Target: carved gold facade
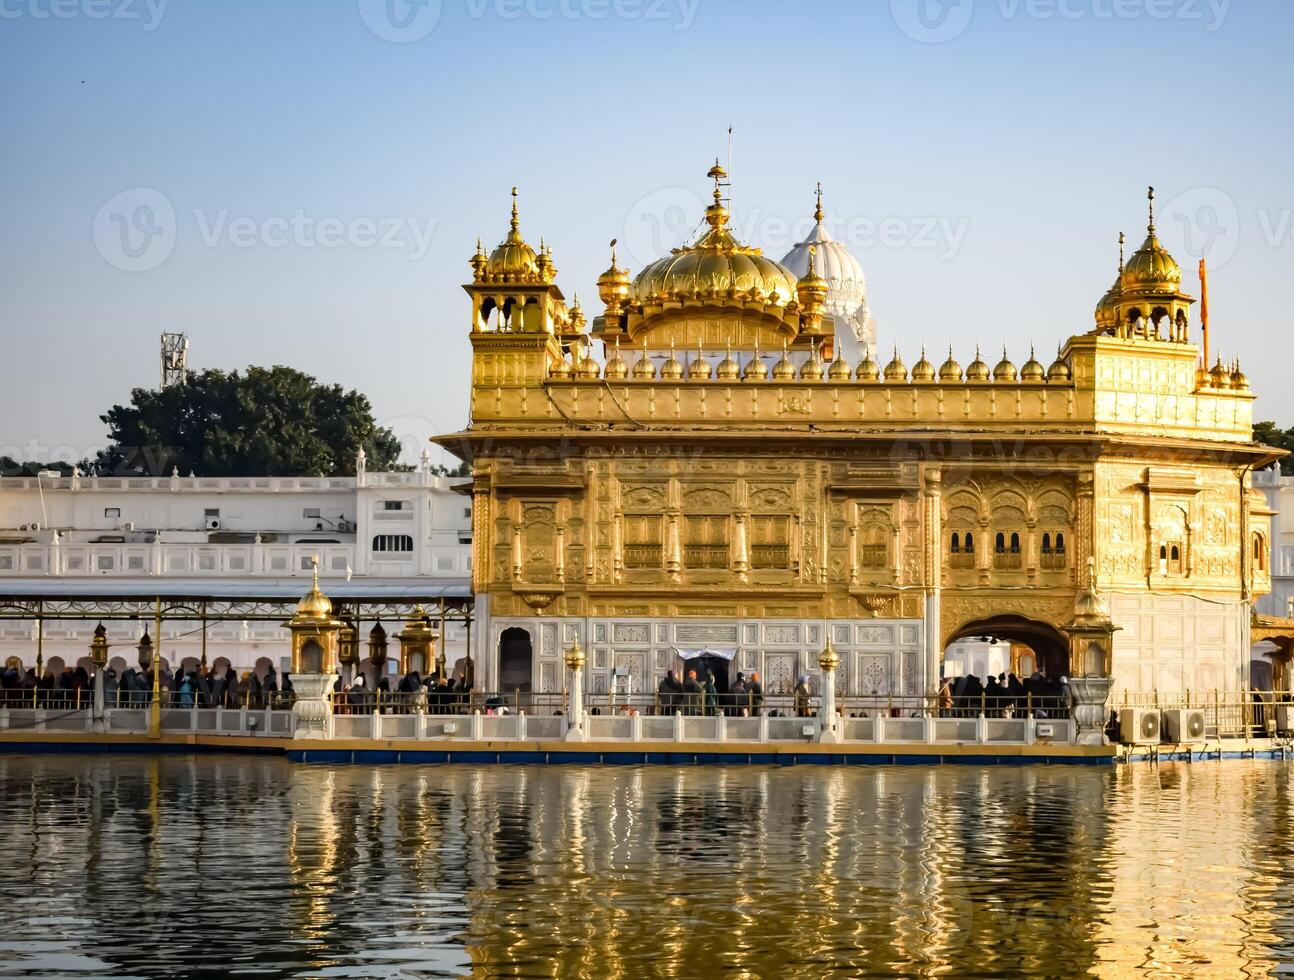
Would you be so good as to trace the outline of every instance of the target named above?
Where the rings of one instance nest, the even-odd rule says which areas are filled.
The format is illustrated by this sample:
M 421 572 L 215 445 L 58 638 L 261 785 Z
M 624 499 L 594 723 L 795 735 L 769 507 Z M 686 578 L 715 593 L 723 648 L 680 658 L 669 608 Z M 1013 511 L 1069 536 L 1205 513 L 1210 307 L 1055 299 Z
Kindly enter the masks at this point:
M 1252 441 L 1252 393 L 1238 366 L 1203 371 L 1190 331 L 1180 272 L 1151 232 L 1098 307 L 1095 328 L 1069 338 L 1049 368 L 1031 356 L 1019 369 L 1005 354 L 991 367 L 977 351 L 972 363 L 889 360 L 845 364 L 833 350 L 833 319 L 822 314 L 825 284 L 812 270 L 799 280 L 731 236 L 718 167 L 704 236 L 631 277 L 613 261 L 597 284 L 605 308 L 586 334 L 521 238 L 515 211 L 509 236 L 492 257 L 473 257 L 471 422 L 466 431 L 437 440 L 473 464 L 474 582 L 482 616 L 503 623 L 560 622 L 564 634 L 595 646 L 590 623 L 625 621 L 661 626 L 675 622 L 820 624 L 819 640 L 874 622 L 916 627 L 918 689 L 933 690 L 943 647 L 960 637 L 983 631 L 1053 651 L 1049 669 L 1070 672 L 1063 632 L 1088 584 L 1111 596 L 1178 599 L 1248 621 L 1248 602 L 1268 589 L 1265 519 L 1254 510 L 1249 473 L 1275 456 Z M 1248 656 L 1248 636 L 1221 644 L 1219 685 L 1234 688 Z M 846 658 L 844 686 L 861 690 L 865 667 Z M 1140 646 L 1119 636 L 1112 667 L 1118 681 L 1122 650 L 1140 658 Z M 498 631 L 482 630 L 481 662 L 493 658 Z M 607 669 L 618 663 L 613 627 L 607 638 Z M 809 626 L 795 671 L 810 665 Z M 1195 670 L 1183 639 L 1180 670 Z

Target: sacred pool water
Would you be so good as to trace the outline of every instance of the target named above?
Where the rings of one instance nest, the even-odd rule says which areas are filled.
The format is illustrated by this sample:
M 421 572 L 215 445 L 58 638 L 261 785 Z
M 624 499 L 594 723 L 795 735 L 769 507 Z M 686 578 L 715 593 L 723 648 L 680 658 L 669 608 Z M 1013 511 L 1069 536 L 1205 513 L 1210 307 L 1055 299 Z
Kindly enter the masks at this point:
M 563 977 L 907 975 L 1264 975 L 1294 968 L 1294 797 L 1290 765 L 1264 761 L 1091 767 L 794 768 L 328 767 L 252 757 L 9 757 L 0 757 L 0 976 L 406 977 L 480 975 Z

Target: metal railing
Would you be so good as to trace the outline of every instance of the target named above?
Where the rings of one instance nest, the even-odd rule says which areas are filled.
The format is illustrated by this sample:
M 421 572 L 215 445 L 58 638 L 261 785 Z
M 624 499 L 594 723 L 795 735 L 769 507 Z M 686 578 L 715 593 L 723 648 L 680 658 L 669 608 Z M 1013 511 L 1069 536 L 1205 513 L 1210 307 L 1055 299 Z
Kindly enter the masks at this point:
M 1231 692 L 1194 693 L 1187 691 L 1178 693 L 1144 692 L 1124 692 L 1111 707 L 1116 716 L 1125 709 L 1138 708 L 1160 712 L 1162 738 L 1168 740 L 1167 726 L 1162 721 L 1163 714 L 1172 711 L 1200 711 L 1204 716 L 1204 738 L 1237 738 L 1246 739 L 1294 736 L 1294 693 L 1283 691 L 1240 690 Z

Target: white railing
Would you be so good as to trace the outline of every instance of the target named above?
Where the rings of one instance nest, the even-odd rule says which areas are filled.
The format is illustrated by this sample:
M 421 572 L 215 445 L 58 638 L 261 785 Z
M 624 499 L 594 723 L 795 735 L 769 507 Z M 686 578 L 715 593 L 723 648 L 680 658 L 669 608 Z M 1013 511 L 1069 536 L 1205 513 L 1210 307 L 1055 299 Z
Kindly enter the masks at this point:
M 111 576 L 210 577 L 225 576 L 310 577 L 311 559 L 318 555 L 320 575 L 324 577 L 341 577 L 356 566 L 355 545 L 204 544 L 200 543 L 139 544 L 119 543 L 54 545 L 0 545 L 0 576 L 30 576 L 39 575 L 85 577 Z

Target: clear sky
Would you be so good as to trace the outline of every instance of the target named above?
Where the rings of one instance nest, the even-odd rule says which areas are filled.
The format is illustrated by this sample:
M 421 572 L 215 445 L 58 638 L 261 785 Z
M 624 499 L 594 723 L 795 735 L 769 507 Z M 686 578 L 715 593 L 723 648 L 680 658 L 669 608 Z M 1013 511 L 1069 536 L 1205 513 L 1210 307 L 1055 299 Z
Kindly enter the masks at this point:
M 188 332 L 194 368 L 284 363 L 369 394 L 377 415 L 410 443 L 465 423 L 469 372 L 467 262 L 479 234 L 490 247 L 505 234 L 511 185 L 520 186 L 523 234 L 551 244 L 566 295 L 579 292 L 591 317 L 612 236 L 634 271 L 699 221 L 709 164 L 727 154 L 727 126 L 735 126 L 733 207 L 737 229 L 779 259 L 810 214 L 814 181 L 823 181 L 832 229 L 862 260 L 883 349 L 898 340 L 910 365 L 925 340 L 937 364 L 951 341 L 965 364 L 977 342 L 1025 361 L 1031 342 L 1048 362 L 1061 338 L 1090 328 L 1092 308 L 1114 278 L 1120 229 L 1135 249 L 1145 235 L 1145 185 L 1158 187 L 1161 237 L 1183 266 L 1193 293 L 1197 255 L 1208 247 L 1214 349 L 1239 358 L 1259 393 L 1258 416 L 1294 425 L 1288 297 L 1294 248 L 1293 4 L 1285 0 L 858 0 L 798 3 L 745 0 L 20 0 L 0 0 L 0 331 L 0 451 L 27 458 L 84 456 L 104 441 L 100 412 L 156 381 L 159 332 Z

